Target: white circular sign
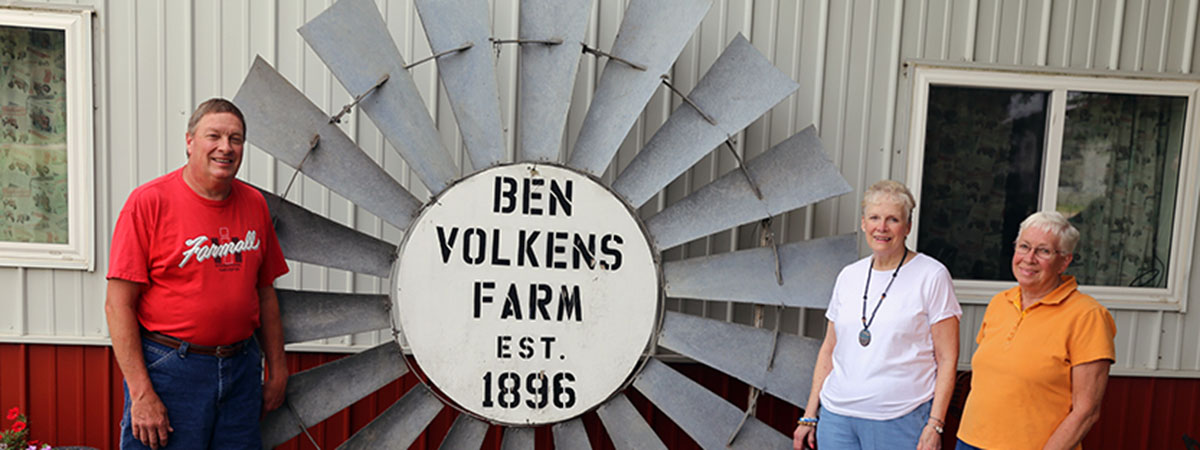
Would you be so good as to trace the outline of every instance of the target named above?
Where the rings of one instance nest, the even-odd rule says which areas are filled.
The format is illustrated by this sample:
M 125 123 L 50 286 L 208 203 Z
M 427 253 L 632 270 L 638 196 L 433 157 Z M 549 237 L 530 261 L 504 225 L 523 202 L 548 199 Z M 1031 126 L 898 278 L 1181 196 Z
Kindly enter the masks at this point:
M 593 179 L 562 167 L 528 163 L 489 168 L 452 185 L 425 209 L 408 232 L 395 268 L 394 313 L 419 367 L 432 384 L 461 408 L 492 421 L 512 425 L 534 425 L 559 422 L 578 416 L 603 402 L 625 384 L 646 352 L 657 323 L 660 306 L 658 264 L 638 220 L 624 202 Z

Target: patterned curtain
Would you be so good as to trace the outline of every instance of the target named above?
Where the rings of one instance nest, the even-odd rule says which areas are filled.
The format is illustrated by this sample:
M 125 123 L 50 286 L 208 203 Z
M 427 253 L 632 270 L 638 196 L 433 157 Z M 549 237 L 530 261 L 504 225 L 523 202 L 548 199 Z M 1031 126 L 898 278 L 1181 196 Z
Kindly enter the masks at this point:
M 0 241 L 66 243 L 69 237 L 67 187 L 65 33 L 61 30 L 0 26 L 0 192 L 4 201 L 0 205 Z
M 1075 251 L 1076 258 L 1068 272 L 1076 275 L 1081 284 L 1117 286 L 1165 287 L 1182 139 L 1186 98 L 1070 92 L 1068 101 L 1057 209 L 1065 214 L 1080 231 L 1082 238 Z

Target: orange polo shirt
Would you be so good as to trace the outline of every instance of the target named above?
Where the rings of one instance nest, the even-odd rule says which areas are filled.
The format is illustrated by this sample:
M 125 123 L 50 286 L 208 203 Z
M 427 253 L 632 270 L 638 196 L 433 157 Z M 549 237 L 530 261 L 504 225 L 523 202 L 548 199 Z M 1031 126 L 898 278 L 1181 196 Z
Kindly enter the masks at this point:
M 1071 409 L 1071 368 L 1077 365 L 1100 360 L 1115 360 L 1114 346 L 1115 324 L 1110 313 L 1091 296 L 1078 292 L 1074 276 L 1064 276 L 1062 284 L 1044 298 L 1022 311 L 1020 289 L 1015 287 L 995 295 L 988 306 L 976 341 L 979 345 L 972 359 L 971 391 L 966 402 L 958 437 L 966 443 L 985 449 L 1041 449 Z

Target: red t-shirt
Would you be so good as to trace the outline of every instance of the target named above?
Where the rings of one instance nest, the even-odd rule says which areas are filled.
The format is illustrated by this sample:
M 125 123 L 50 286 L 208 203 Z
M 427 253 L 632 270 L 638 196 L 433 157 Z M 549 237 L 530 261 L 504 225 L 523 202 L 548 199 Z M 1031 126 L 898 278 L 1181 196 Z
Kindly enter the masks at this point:
M 116 222 L 107 277 L 132 281 L 143 285 L 137 308 L 138 321 L 145 329 L 164 333 L 198 345 L 227 345 L 247 338 L 260 326 L 258 288 L 272 285 L 275 279 L 288 271 L 262 193 L 235 179 L 229 197 L 221 201 L 208 200 L 195 193 L 185 182 L 179 169 L 140 186 L 131 193 Z

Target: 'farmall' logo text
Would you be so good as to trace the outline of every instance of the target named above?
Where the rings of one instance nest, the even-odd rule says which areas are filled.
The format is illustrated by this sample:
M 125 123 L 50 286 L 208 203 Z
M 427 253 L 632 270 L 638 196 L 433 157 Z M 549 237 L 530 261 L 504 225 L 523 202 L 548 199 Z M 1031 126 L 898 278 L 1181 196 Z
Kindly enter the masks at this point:
M 210 258 L 235 258 L 240 261 L 240 254 L 244 252 L 258 250 L 261 243 L 257 238 L 255 231 L 251 230 L 246 233 L 245 239 L 234 238 L 230 240 L 220 239 L 224 242 L 205 245 L 211 238 L 202 235 L 189 239 L 184 243 L 190 248 L 182 252 L 183 258 L 178 267 L 182 268 L 194 257 L 196 262 L 202 262 Z

